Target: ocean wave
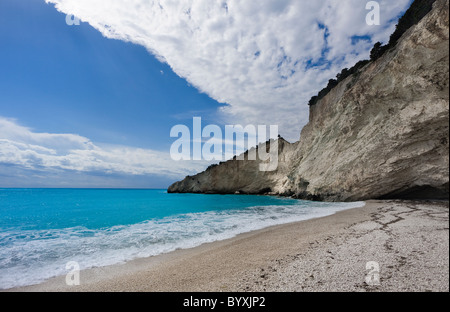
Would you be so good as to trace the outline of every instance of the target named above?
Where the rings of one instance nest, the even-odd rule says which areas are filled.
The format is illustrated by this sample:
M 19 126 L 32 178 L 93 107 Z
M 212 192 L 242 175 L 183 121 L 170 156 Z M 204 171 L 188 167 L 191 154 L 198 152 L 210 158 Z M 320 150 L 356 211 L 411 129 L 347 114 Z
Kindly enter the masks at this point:
M 134 259 L 158 255 L 176 250 L 194 247 L 206 243 L 231 238 L 239 234 L 277 225 L 330 215 L 341 210 L 363 206 L 364 202 L 346 203 L 323 203 L 299 201 L 299 204 L 289 205 L 256 206 L 243 209 L 190 213 L 150 220 L 132 225 L 120 225 L 99 229 L 89 229 L 83 226 L 63 229 L 34 230 L 0 230 L 0 288 L 4 289 L 36 284 L 55 276 L 67 274 L 66 263 L 73 261 L 79 263 L 81 269 L 105 266 L 125 262 Z

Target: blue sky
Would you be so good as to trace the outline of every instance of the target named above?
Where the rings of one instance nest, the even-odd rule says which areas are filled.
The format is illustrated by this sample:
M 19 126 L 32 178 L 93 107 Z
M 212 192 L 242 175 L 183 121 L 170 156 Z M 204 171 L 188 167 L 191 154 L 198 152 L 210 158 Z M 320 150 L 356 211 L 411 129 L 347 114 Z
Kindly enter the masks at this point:
M 278 125 L 283 136 L 294 142 L 308 119 L 307 101 L 344 67 L 350 66 L 367 56 L 374 41 L 387 41 L 397 18 L 412 1 L 381 1 L 382 26 L 374 27 L 365 26 L 365 1 L 353 0 L 339 4 L 327 0 L 319 1 L 267 0 L 256 3 L 249 1 L 197 1 L 162 2 L 135 0 L 130 1 L 116 0 L 33 0 L 0 0 L 0 187 L 135 187 L 164 188 L 174 181 L 206 167 L 206 162 L 172 162 L 167 155 L 175 139 L 170 138 L 170 129 L 179 123 L 191 127 L 193 117 L 200 116 L 205 124 Z M 66 25 L 66 13 L 74 14 L 82 20 L 81 25 Z
M 97 142 L 161 149 L 168 149 L 170 145 L 168 134 L 172 126 L 179 123 L 192 125 L 192 113 L 189 121 L 189 112 L 198 112 L 205 116 L 213 116 L 220 104 L 191 86 L 183 79 L 173 73 L 169 66 L 158 61 L 141 46 L 117 40 L 106 39 L 101 34 L 86 23 L 76 26 L 66 26 L 65 15 L 56 11 L 53 6 L 39 0 L 2 0 L 0 4 L 0 38 L 2 45 L 0 52 L 0 108 L 2 117 L 17 118 L 19 122 L 40 132 L 61 133 L 74 133 L 85 136 Z

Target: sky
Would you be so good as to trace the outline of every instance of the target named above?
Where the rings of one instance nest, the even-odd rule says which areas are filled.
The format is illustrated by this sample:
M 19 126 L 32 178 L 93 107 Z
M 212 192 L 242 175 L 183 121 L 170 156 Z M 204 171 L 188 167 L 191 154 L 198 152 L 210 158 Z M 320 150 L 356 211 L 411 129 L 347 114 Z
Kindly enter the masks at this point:
M 367 25 L 368 1 L 356 0 L 337 1 L 263 0 L 257 1 L 239 0 L 0 0 L 0 187 L 94 187 L 165 188 L 175 181 L 205 169 L 211 161 L 174 161 L 168 153 L 176 138 L 170 137 L 170 130 L 177 125 L 192 127 L 194 117 L 201 117 L 203 126 L 213 124 L 222 128 L 226 125 L 277 125 L 281 135 L 292 142 L 298 140 L 302 128 L 308 121 L 308 100 L 325 86 L 343 68 L 352 66 L 361 59 L 367 59 L 374 43 L 388 41 L 398 19 L 413 0 L 379 1 L 381 25 Z

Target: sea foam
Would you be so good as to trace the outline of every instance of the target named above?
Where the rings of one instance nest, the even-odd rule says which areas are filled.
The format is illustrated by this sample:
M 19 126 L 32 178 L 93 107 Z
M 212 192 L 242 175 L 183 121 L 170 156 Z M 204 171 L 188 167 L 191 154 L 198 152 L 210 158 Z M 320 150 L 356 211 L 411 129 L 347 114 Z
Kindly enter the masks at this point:
M 67 262 L 75 261 L 84 269 L 121 263 L 134 259 L 158 255 L 176 250 L 194 247 L 206 243 L 231 238 L 239 234 L 277 225 L 330 215 L 338 211 L 364 206 L 364 202 L 344 203 L 324 203 L 299 201 L 295 204 L 258 206 L 235 209 L 220 210 L 181 214 L 159 218 L 150 219 L 146 221 L 127 225 L 118 225 L 96 229 L 91 229 L 81 226 L 59 229 L 31 230 L 8 229 L 0 231 L 0 288 L 4 289 L 40 283 L 52 277 L 67 274 L 66 267 Z

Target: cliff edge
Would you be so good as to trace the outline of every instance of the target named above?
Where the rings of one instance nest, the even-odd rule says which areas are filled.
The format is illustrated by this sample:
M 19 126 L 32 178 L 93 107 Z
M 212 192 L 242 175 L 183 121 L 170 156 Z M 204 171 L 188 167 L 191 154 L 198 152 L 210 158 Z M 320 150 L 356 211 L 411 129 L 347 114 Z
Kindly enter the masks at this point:
M 315 104 L 311 106 L 309 123 L 302 129 L 300 141 L 291 144 L 282 139 L 270 142 L 278 145 L 279 164 L 277 171 L 263 172 L 258 170 L 259 161 L 232 160 L 210 168 L 204 172 L 171 185 L 168 192 L 197 193 L 233 193 L 286 195 L 304 199 L 335 201 L 346 201 L 385 198 L 422 198 L 449 199 L 449 0 L 439 0 L 434 3 L 433 9 L 416 25 L 405 32 L 394 48 L 387 51 L 381 56 L 341 82 Z

